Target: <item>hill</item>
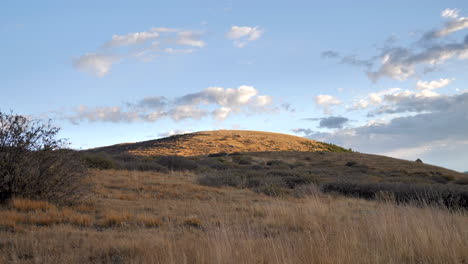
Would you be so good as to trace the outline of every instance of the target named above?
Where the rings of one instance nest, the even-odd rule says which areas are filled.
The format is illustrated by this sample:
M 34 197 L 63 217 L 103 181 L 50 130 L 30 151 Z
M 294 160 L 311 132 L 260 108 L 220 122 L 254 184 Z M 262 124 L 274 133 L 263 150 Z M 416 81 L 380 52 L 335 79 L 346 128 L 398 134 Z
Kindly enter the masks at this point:
M 177 135 L 165 138 L 135 143 L 128 143 L 92 149 L 88 152 L 102 152 L 111 154 L 124 153 L 128 153 L 141 156 L 163 156 L 168 155 L 191 156 L 197 156 L 215 153 L 252 152 L 275 151 L 324 151 L 345 152 L 350 151 L 340 147 L 300 137 L 284 134 L 268 132 L 240 130 L 219 130 L 215 131 L 207 131 Z

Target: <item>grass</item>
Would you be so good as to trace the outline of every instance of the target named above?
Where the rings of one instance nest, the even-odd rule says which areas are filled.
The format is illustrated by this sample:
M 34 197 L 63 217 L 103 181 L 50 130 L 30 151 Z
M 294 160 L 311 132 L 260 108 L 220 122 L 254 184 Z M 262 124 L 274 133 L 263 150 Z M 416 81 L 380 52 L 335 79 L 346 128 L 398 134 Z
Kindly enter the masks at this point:
M 55 206 L 45 202 L 20 199 L 16 199 L 0 208 L 0 263 L 466 263 L 468 259 L 468 212 L 463 210 L 452 210 L 434 206 L 415 206 L 411 204 L 395 204 L 383 194 L 378 202 L 325 194 L 312 185 L 301 185 L 302 195 L 273 197 L 245 189 L 226 187 L 221 188 L 197 185 L 197 175 L 190 172 L 163 173 L 119 170 L 93 170 L 91 179 L 94 187 L 93 194 L 84 203 L 67 206 Z M 126 195 L 133 199 L 120 199 Z

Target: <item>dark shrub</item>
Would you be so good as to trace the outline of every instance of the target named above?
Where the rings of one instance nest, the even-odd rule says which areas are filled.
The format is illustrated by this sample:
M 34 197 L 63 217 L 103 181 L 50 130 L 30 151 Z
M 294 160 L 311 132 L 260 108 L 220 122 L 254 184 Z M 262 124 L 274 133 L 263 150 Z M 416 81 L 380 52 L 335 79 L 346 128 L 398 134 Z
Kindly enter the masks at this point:
M 84 163 L 88 168 L 103 169 L 111 169 L 116 168 L 116 165 L 114 161 L 110 158 L 104 155 L 100 154 L 86 154 L 81 156 Z
M 266 163 L 266 164 L 271 167 L 277 169 L 290 169 L 291 167 L 291 165 L 281 160 L 271 160 Z
M 56 138 L 60 128 L 52 126 L 50 122 L 46 123 L 39 121 L 32 120 L 26 117 L 14 114 L 7 114 L 0 112 L 0 203 L 14 197 L 20 197 L 46 200 L 57 203 L 63 203 L 72 202 L 82 197 L 88 189 L 85 180 L 84 168 L 79 157 L 76 152 L 64 149 L 67 145 L 66 140 Z
M 352 182 L 336 182 L 322 185 L 322 191 L 327 192 L 335 192 L 350 196 L 360 197 L 367 199 L 375 199 L 379 192 L 385 192 L 392 195 L 397 203 L 435 204 L 445 206 L 451 208 L 456 208 L 460 207 L 464 208 L 468 208 L 468 189 L 456 185 L 428 184 L 412 184 L 390 183 L 385 183 L 367 184 Z
M 182 156 L 161 156 L 156 159 L 157 163 L 167 168 L 172 171 L 183 170 L 193 170 L 197 168 L 198 166 L 196 162 L 195 161 Z
M 222 153 L 213 153 L 208 155 L 208 157 L 223 157 L 229 155 L 225 152 L 220 152 Z
M 353 167 L 353 166 L 357 165 L 357 162 L 353 161 L 348 161 L 345 165 L 349 167 Z

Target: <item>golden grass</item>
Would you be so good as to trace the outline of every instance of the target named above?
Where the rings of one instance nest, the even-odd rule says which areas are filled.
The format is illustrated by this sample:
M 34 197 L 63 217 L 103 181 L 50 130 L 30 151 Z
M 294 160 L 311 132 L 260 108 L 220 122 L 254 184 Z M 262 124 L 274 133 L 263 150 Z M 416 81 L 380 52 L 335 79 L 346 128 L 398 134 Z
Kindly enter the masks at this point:
M 177 139 L 172 140 L 168 138 L 143 142 L 122 144 L 94 149 L 96 150 L 115 153 L 121 153 L 126 152 L 137 155 L 144 156 L 167 155 L 192 156 L 206 155 L 212 153 L 218 153 L 225 152 L 229 153 L 236 152 L 282 151 L 319 151 L 328 149 L 323 143 L 301 137 L 290 135 L 277 133 L 257 131 L 237 130 L 217 130 L 215 131 L 206 131 L 177 136 Z
M 30 211 L 41 210 L 45 211 L 50 209 L 55 208 L 55 206 L 45 201 L 38 201 L 27 199 L 15 198 L 10 201 L 10 207 L 17 210 L 22 211 Z
M 7 206 L 0 208 L 0 263 L 468 263 L 468 215 L 466 211 L 452 211 L 431 207 L 399 206 L 389 202 L 369 201 L 318 194 L 304 198 L 286 198 L 276 199 L 248 191 L 229 188 L 219 189 L 199 186 L 191 182 L 188 174 L 163 174 L 121 171 L 94 171 L 95 196 L 84 204 L 70 207 L 26 209 L 20 209 Z M 137 200 L 123 200 L 118 198 L 124 194 L 135 195 Z M 194 198 L 197 191 L 203 194 L 203 199 Z

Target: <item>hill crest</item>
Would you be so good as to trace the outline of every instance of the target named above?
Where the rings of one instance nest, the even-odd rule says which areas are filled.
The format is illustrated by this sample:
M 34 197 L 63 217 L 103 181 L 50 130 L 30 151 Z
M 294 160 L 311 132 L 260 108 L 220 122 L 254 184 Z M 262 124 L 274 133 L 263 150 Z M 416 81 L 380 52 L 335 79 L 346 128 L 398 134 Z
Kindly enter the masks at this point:
M 195 156 L 205 155 L 224 152 L 228 153 L 239 152 L 287 151 L 331 151 L 346 152 L 347 150 L 337 146 L 316 141 L 301 137 L 279 133 L 258 131 L 242 130 L 216 130 L 214 131 L 205 131 L 176 135 L 164 138 L 134 143 L 126 143 L 92 149 L 88 151 L 95 152 L 120 153 L 128 153 L 141 156 L 162 156 L 166 155 Z

